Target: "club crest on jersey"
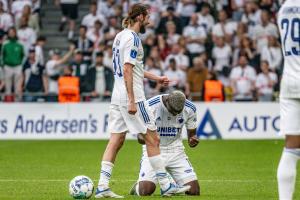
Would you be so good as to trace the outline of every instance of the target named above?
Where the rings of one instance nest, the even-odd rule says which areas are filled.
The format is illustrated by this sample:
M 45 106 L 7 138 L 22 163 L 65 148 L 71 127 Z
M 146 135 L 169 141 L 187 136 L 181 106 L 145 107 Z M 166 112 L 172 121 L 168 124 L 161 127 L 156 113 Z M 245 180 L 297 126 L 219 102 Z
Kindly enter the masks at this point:
M 131 50 L 130 55 L 132 58 L 136 58 L 137 56 L 137 51 L 135 50 Z
M 182 124 L 184 121 L 184 120 L 180 115 L 177 119 L 178 123 Z

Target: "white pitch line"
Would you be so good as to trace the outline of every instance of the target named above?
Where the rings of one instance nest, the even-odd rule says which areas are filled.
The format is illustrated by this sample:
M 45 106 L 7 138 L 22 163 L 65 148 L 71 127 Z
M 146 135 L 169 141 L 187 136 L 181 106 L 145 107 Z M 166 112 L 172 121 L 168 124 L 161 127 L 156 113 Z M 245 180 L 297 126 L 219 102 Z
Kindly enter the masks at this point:
M 223 179 L 225 180 L 219 179 L 210 179 L 206 180 L 199 180 L 199 182 L 224 182 L 241 183 L 251 183 L 268 182 L 277 182 L 277 180 L 276 179 L 272 180 L 266 180 L 252 179 L 248 180 L 230 179 Z M 0 182 L 68 182 L 71 180 L 63 179 L 0 179 Z M 130 182 L 134 182 L 138 180 L 110 180 L 113 182 L 121 182 L 125 183 Z M 99 180 L 94 180 L 92 181 L 96 182 Z

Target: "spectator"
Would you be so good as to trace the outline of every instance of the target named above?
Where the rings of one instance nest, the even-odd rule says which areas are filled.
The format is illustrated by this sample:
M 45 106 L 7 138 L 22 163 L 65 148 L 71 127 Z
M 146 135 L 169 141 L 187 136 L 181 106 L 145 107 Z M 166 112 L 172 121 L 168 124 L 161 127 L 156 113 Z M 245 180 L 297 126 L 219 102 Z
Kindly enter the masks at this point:
M 162 85 L 158 83 L 149 79 L 147 79 L 144 85 L 145 85 L 145 92 L 146 98 L 150 98 L 154 96 L 159 94 L 161 90 Z M 156 65 L 158 64 L 154 62 L 154 58 L 150 57 L 147 57 L 145 64 L 145 68 L 147 71 L 152 73 L 158 76 L 160 76 L 162 75 L 162 71 L 159 65 Z
M 276 37 L 272 36 L 268 36 L 268 45 L 262 48 L 261 60 L 265 60 L 268 61 L 270 69 L 274 72 L 279 72 L 282 66 L 282 50 L 281 50 L 279 42 L 278 42 Z
M 114 8 L 115 4 L 115 0 L 105 0 L 107 1 L 98 0 L 97 13 L 100 14 L 104 15 L 107 19 L 108 18 L 112 16 L 115 16 L 115 12 Z
M 261 23 L 261 11 L 258 7 L 257 3 L 253 1 L 247 1 L 245 5 L 245 10 L 241 20 L 241 22 L 247 25 L 248 29 L 248 33 L 252 33 L 255 26 Z
M 70 64 L 69 66 L 73 68 L 72 69 L 73 74 L 71 75 L 78 77 L 80 81 L 80 86 L 82 86 L 85 77 L 87 73 L 88 68 L 88 64 L 83 60 L 83 54 L 81 50 L 80 49 L 76 49 L 74 53 L 74 59 Z
M 172 59 L 175 59 L 177 67 L 181 70 L 186 71 L 189 66 L 189 58 L 184 53 L 184 49 L 181 49 L 178 44 L 174 44 L 172 47 L 172 49 L 171 54 L 168 55 L 165 60 L 165 65 L 164 69 L 167 69 L 169 67 L 171 58 Z
M 92 98 L 97 99 L 101 98 L 108 99 L 111 97 L 113 86 L 114 79 L 112 70 L 108 67 L 104 65 L 103 64 L 103 53 L 101 52 L 97 52 L 96 55 L 96 61 L 94 65 L 90 68 L 89 69 L 86 76 L 86 80 L 84 84 L 85 92 L 91 92 L 91 94 Z
M 72 76 L 73 70 L 72 72 L 72 67 L 68 66 L 65 66 L 63 70 L 63 76 L 59 77 L 58 82 L 58 88 L 59 94 L 58 98 L 59 102 L 63 103 L 74 102 L 79 102 L 80 100 L 79 80 L 79 78 L 77 77 Z
M 170 6 L 167 9 L 167 15 L 161 18 L 157 31 L 157 33 L 162 34 L 166 34 L 166 26 L 167 22 L 171 21 L 175 24 L 176 28 L 176 32 L 177 34 L 181 34 L 182 32 L 182 27 L 181 20 L 176 16 L 174 10 L 175 12 L 174 7 Z
M 14 17 L 15 20 L 15 24 L 17 24 L 17 23 L 21 17 L 22 15 L 23 9 L 25 5 L 30 5 L 28 6 L 32 7 L 32 1 L 30 0 L 16 0 L 12 2 L 11 7 L 11 12 Z
M 69 20 L 69 24 L 68 37 L 69 40 L 72 40 L 74 36 L 75 25 L 75 21 L 78 17 L 78 7 L 79 1 L 77 0 L 56 0 L 57 5 L 58 4 L 60 3 L 60 5 L 62 13 L 61 23 L 59 29 L 60 33 L 61 32 L 63 31 L 66 24 L 67 20 Z
M 28 19 L 24 16 L 22 16 L 20 20 L 20 28 L 17 33 L 18 37 L 20 41 L 24 46 L 25 52 L 27 54 L 30 47 L 36 43 L 36 40 L 37 36 L 35 32 L 32 28 L 28 27 Z
M 237 31 L 235 35 L 233 37 L 233 42 L 232 46 L 233 48 L 237 48 L 240 47 L 240 43 L 242 39 L 243 38 L 247 36 L 247 25 L 243 23 L 238 23 Z
M 0 29 L 4 31 L 5 32 L 7 32 L 9 28 L 13 26 L 14 24 L 13 19 L 11 15 L 9 13 L 5 12 L 4 5 L 2 1 L 0 1 Z
M 164 64 L 164 62 L 160 56 L 160 54 L 158 46 L 153 46 L 150 53 L 150 57 L 152 58 L 154 63 L 155 63 L 155 67 L 156 66 L 161 70 L 163 70 Z
M 3 7 L 3 11 L 8 13 L 10 9 L 8 8 L 11 7 L 7 4 L 9 3 L 8 0 L 0 0 L 0 2 L 1 2 Z
M 35 93 L 40 93 L 44 92 L 46 96 L 48 92 L 47 87 L 47 78 L 44 72 L 44 67 L 40 63 L 36 61 L 36 56 L 35 47 L 31 47 L 29 51 L 28 59 L 26 61 L 23 66 L 22 70 L 22 74 L 20 83 L 20 91 L 25 91 L 25 93 L 33 93 L 31 94 L 26 94 L 23 96 L 23 100 L 28 102 L 37 101 L 40 97 L 34 94 Z
M 231 0 L 231 9 L 233 10 L 232 17 L 233 20 L 238 22 L 239 21 L 240 21 L 244 12 L 245 1 L 243 0 Z
M 34 13 L 38 14 L 39 17 L 41 6 L 41 0 L 32 0 L 32 13 Z
M 46 43 L 46 37 L 42 36 L 39 36 L 37 39 L 37 41 L 35 47 L 36 56 L 36 60 L 39 64 L 43 66 L 45 65 L 44 52 L 44 47 Z
M 102 13 L 97 13 L 97 3 L 95 2 L 91 2 L 90 7 L 90 13 L 84 16 L 82 20 L 81 25 L 86 26 L 88 30 L 88 32 L 94 29 L 95 23 L 97 21 L 99 21 L 103 26 L 100 28 L 106 28 L 107 26 L 107 21 L 104 15 L 100 14 Z
M 51 51 L 50 54 L 51 59 L 47 62 L 46 67 L 46 73 L 48 77 L 48 91 L 51 96 L 48 99 L 48 101 L 57 101 L 56 96 L 58 93 L 58 82 L 57 82 L 60 76 L 62 68 L 62 64 L 66 63 L 68 60 L 72 55 L 75 48 L 74 45 L 71 45 L 69 50 L 61 59 L 60 53 L 61 52 L 57 49 Z
M 231 86 L 233 91 L 234 99 L 236 101 L 252 101 L 253 99 L 253 92 L 255 88 L 256 73 L 253 67 L 249 66 L 248 63 L 247 57 L 245 55 L 241 55 L 239 59 L 239 66 L 234 67 L 231 72 L 230 77 Z
M 187 96 L 191 97 L 191 99 L 195 101 L 197 100 L 198 101 L 202 99 L 202 97 L 201 97 L 204 84 L 204 81 L 207 79 L 208 71 L 204 64 L 202 59 L 198 57 L 197 57 L 193 59 L 193 67 L 188 70 L 187 77 L 186 91 L 185 92 Z
M 94 27 L 88 31 L 87 35 L 88 41 L 89 39 L 92 43 L 93 41 L 93 48 L 95 51 L 99 51 L 99 44 L 104 42 L 104 32 L 102 28 L 102 23 L 98 20 L 96 20 L 94 24 Z
M 12 93 L 12 86 L 14 86 L 14 92 L 16 93 L 20 93 L 19 89 L 20 81 L 22 73 L 22 67 L 23 61 L 25 57 L 25 51 L 23 46 L 18 40 L 17 36 L 16 29 L 12 27 L 13 28 L 9 28 L 8 33 L 8 38 L 3 45 L 2 52 L 2 58 L 4 66 L 5 82 L 5 88 L 6 94 L 11 95 Z
M 261 70 L 262 72 L 258 74 L 256 81 L 256 88 L 258 97 L 258 101 L 272 101 L 274 87 L 278 80 L 277 75 L 273 72 L 269 71 L 269 65 L 267 61 L 262 61 L 261 64 Z
M 168 23 L 167 21 L 166 28 L 167 28 L 166 41 L 169 46 L 171 46 L 177 43 L 180 37 L 180 35 L 176 33 L 176 28 L 175 24 L 171 21 L 169 21 Z
M 254 45 L 255 43 L 258 52 L 261 53 L 262 53 L 262 51 L 263 47 L 268 45 L 268 36 L 273 36 L 276 38 L 278 38 L 278 34 L 277 27 L 275 24 L 270 21 L 270 16 L 269 11 L 263 10 L 261 13 L 261 24 L 256 25 L 253 30 L 253 33 L 251 33 L 252 38 L 254 41 Z
M 79 31 L 79 37 L 75 42 L 75 47 L 80 50 L 82 51 L 83 56 L 83 60 L 88 63 L 90 63 L 91 62 L 91 58 L 93 50 L 93 42 L 87 38 L 86 33 L 87 35 L 87 30 L 86 26 L 82 26 L 81 24 Z
M 113 69 L 113 61 L 112 56 L 113 58 L 112 46 L 107 45 L 105 48 L 105 51 L 103 52 L 104 56 L 103 61 L 104 65 L 110 68 L 111 69 Z
M 170 59 L 168 70 L 167 69 L 164 73 L 164 75 L 168 77 L 170 81 L 169 86 L 167 89 L 168 91 L 168 93 L 174 90 L 179 90 L 177 89 L 183 90 L 185 89 L 186 79 L 186 74 L 182 70 L 178 69 L 177 64 L 175 59 Z
M 112 42 L 113 42 L 114 39 L 116 35 L 120 30 L 120 27 L 117 20 L 117 17 L 113 16 L 112 15 L 109 19 L 109 23 L 108 28 L 104 30 L 105 36 L 105 40 L 107 43 Z
M 257 69 L 259 65 L 259 59 L 257 59 L 257 53 L 255 48 L 254 47 L 253 42 L 249 37 L 245 36 L 241 39 L 239 46 L 239 48 L 236 48 L 233 54 L 233 66 L 239 65 L 238 64 L 239 61 L 238 61 L 241 54 L 245 54 L 247 57 L 249 61 L 249 64 Z
M 189 21 L 192 14 L 195 13 L 196 9 L 195 1 L 193 0 L 180 0 L 177 5 L 177 8 L 176 13 L 178 13 L 181 19 L 182 25 L 185 26 L 189 24 Z
M 237 23 L 229 20 L 227 14 L 225 10 L 221 10 L 220 12 L 219 10 L 218 16 L 219 22 L 214 25 L 212 31 L 213 41 L 215 42 L 217 37 L 225 37 L 225 41 L 230 44 L 231 44 L 233 34 L 236 32 L 237 28 Z
M 216 37 L 216 46 L 213 48 L 212 53 L 212 57 L 214 60 L 214 70 L 219 73 L 223 72 L 223 68 L 231 68 L 230 61 L 232 54 L 232 52 L 231 47 L 227 44 L 225 44 L 224 37 Z
M 207 80 L 204 81 L 204 84 L 202 93 L 203 100 L 206 102 L 210 102 L 212 101 L 217 102 L 221 102 L 225 101 L 225 96 L 224 87 L 222 83 L 222 82 L 217 79 L 217 75 L 215 72 L 211 71 L 209 71 L 207 76 Z
M 22 14 L 21 18 L 17 21 L 16 27 L 19 29 L 21 25 L 22 18 L 24 17 L 26 20 L 28 24 L 28 27 L 32 28 L 35 32 L 37 34 L 39 33 L 40 29 L 39 21 L 39 17 L 37 13 L 32 13 L 31 11 L 31 7 L 29 5 L 25 5 L 23 8 Z
M 183 34 L 186 38 L 187 45 L 186 47 L 190 55 L 192 61 L 193 58 L 198 56 L 205 51 L 205 45 L 207 35 L 206 34 L 205 30 L 202 26 L 198 25 L 198 18 L 197 14 L 192 14 L 194 15 L 191 15 L 190 23 L 191 24 L 184 28 Z
M 164 60 L 169 55 L 171 50 L 170 45 L 169 47 L 166 41 L 162 35 L 158 35 L 158 45 L 160 53 L 160 57 Z
M 213 25 L 214 27 L 215 21 L 211 14 L 210 13 L 210 5 L 207 3 L 203 2 L 202 4 L 201 11 L 198 15 L 198 24 L 201 26 L 205 29 L 207 35 L 211 32 Z

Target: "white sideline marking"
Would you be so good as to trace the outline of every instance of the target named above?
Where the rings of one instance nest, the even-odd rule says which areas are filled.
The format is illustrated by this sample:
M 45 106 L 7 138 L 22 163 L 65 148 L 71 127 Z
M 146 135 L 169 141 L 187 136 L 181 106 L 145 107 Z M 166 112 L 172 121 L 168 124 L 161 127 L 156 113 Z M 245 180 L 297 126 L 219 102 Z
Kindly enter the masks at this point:
M 233 180 L 227 179 L 222 180 L 216 179 L 209 179 L 207 180 L 199 180 L 199 182 L 223 182 L 242 183 L 250 183 L 269 182 L 277 182 L 277 180 L 276 179 L 272 180 L 265 180 L 253 179 L 247 180 L 231 179 Z M 0 182 L 68 182 L 72 179 L 69 180 L 65 179 L 0 179 Z M 125 183 L 138 181 L 136 180 L 111 180 L 111 182 L 121 182 Z M 93 182 L 97 182 L 99 180 L 93 180 Z

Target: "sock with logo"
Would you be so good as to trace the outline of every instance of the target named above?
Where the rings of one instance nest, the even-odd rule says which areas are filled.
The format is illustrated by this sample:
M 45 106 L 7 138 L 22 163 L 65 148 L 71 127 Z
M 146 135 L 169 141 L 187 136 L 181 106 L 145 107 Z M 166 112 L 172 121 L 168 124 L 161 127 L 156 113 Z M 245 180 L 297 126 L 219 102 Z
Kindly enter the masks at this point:
M 114 165 L 113 163 L 106 161 L 102 161 L 101 164 L 100 178 L 99 179 L 98 187 L 104 188 L 108 188 L 109 187 L 109 183 L 111 176 Z
M 156 174 L 156 176 L 160 185 L 161 189 L 164 190 L 168 189 L 170 186 L 170 181 L 167 175 L 166 168 L 165 170 L 165 165 L 161 156 L 162 155 L 158 155 L 150 157 L 149 156 L 149 161 L 152 167 Z

